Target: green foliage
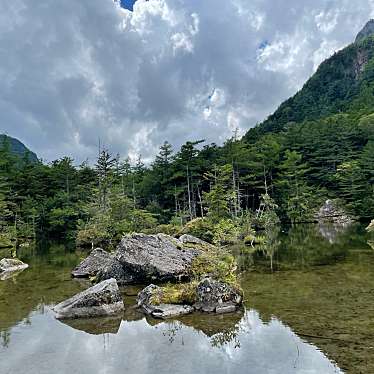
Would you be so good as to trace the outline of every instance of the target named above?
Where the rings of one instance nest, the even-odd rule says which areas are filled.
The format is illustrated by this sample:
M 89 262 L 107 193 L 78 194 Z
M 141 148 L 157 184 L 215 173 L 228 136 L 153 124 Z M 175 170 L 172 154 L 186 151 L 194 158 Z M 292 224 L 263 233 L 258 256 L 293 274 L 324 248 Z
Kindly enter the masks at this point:
M 112 156 L 108 150 L 102 150 L 94 167 L 84 163 L 78 166 L 67 156 L 47 165 L 36 161 L 26 152 L 15 156 L 13 141 L 6 137 L 0 144 L 0 231 L 8 243 L 25 236 L 49 235 L 54 237 L 65 238 L 78 233 L 77 243 L 115 242 L 124 232 L 139 231 L 154 232 L 161 231 L 174 234 L 186 232 L 210 242 L 224 244 L 253 235 L 252 228 L 268 229 L 281 221 L 296 222 L 313 220 L 315 212 L 324 200 L 340 198 L 349 211 L 356 216 L 370 218 L 374 216 L 374 37 L 369 37 L 337 53 L 321 65 L 315 74 L 295 96 L 282 104 L 279 109 L 264 122 L 248 132 L 240 141 L 235 133 L 221 148 L 214 144 L 203 144 L 204 140 L 188 141 L 175 153 L 170 143 L 164 143 L 154 161 L 146 167 L 139 156 L 136 161 Z
M 235 193 L 232 189 L 231 178 L 233 170 L 231 165 L 224 165 L 220 167 L 215 166 L 213 172 L 207 172 L 204 176 L 210 183 L 210 192 L 203 192 L 203 200 L 208 210 L 208 217 L 214 221 L 218 221 L 223 218 L 226 218 L 230 216 L 231 207 L 235 199 Z
M 224 282 L 232 285 L 239 288 L 238 283 L 236 272 L 237 268 L 236 261 L 232 255 L 222 248 L 216 248 L 209 251 L 206 251 L 194 259 L 191 269 L 192 279 L 196 280 L 200 280 L 203 278 L 208 276 L 216 280 Z
M 239 238 L 239 229 L 237 225 L 233 221 L 229 219 L 222 219 L 214 226 L 214 230 L 213 243 L 220 246 L 223 245 L 233 244 L 237 242 Z
M 215 230 L 215 226 L 213 222 L 207 218 L 197 218 L 187 223 L 183 228 L 182 233 L 187 234 L 189 234 L 196 237 L 208 242 L 212 243 L 213 241 Z

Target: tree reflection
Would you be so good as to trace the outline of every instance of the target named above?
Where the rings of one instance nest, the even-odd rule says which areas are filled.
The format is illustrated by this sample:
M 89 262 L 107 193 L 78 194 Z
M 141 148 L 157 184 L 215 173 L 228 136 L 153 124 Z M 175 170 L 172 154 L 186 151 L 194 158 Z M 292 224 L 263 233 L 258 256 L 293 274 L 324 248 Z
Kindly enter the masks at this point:
M 8 348 L 10 343 L 10 338 L 11 334 L 9 330 L 5 330 L 0 332 L 1 344 L 3 348 Z

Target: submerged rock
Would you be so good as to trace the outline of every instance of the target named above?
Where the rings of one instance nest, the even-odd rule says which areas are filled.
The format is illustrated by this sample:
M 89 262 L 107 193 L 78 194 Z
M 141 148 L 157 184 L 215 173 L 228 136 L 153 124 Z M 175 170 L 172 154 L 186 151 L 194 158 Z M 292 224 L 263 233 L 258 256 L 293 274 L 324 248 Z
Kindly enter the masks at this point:
M 22 262 L 21 260 L 13 258 L 14 259 L 5 258 L 0 261 L 0 273 L 3 272 L 10 272 L 22 270 L 26 269 L 29 265 Z
M 348 225 L 353 223 L 354 219 L 348 214 L 344 210 L 344 209 L 338 206 L 337 202 L 331 200 L 327 200 L 324 204 L 316 214 L 316 218 L 319 223 L 327 223 L 325 222 L 332 223 L 342 225 Z
M 83 318 L 103 316 L 108 316 L 120 314 L 124 311 L 124 304 L 117 283 L 115 279 L 108 279 L 88 289 L 57 305 L 53 309 L 56 314 L 56 319 L 66 319 Z
M 122 266 L 126 274 L 133 276 L 133 281 L 138 283 L 147 282 L 155 282 L 176 281 L 188 278 L 192 260 L 202 252 L 198 249 L 185 247 L 182 242 L 170 236 L 163 234 L 152 235 L 138 234 L 125 235 L 116 251 L 115 256 Z
M 204 312 L 214 312 L 219 314 L 232 312 L 238 309 L 238 308 L 242 303 L 242 296 L 240 291 L 228 284 L 208 278 L 204 278 L 197 286 L 197 301 L 194 305 L 195 308 Z
M 152 316 L 156 318 L 160 318 L 165 319 L 179 316 L 188 314 L 193 312 L 194 308 L 192 306 L 186 305 L 162 304 L 156 305 L 152 299 L 162 294 L 162 288 L 155 285 L 151 284 L 139 293 L 137 299 L 137 305 L 142 308 L 145 313 Z
M 78 265 L 72 272 L 72 277 L 82 278 L 86 278 L 94 276 L 101 270 L 107 267 L 109 267 L 116 263 L 116 259 L 109 253 L 102 249 L 98 248 L 92 251 L 89 256 Z

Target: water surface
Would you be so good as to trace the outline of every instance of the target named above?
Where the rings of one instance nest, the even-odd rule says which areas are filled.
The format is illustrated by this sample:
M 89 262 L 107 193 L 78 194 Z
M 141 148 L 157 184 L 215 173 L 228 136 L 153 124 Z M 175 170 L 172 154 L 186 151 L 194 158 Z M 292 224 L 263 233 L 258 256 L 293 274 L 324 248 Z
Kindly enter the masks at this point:
M 343 230 L 312 225 L 289 228 L 275 232 L 266 245 L 257 251 L 243 246 L 237 246 L 232 249 L 239 260 L 242 285 L 245 291 L 245 308 L 237 313 L 221 316 L 195 314 L 172 321 L 165 322 L 147 318 L 134 307 L 137 287 L 128 287 L 123 290 L 126 310 L 123 316 L 117 318 L 73 321 L 66 323 L 55 320 L 51 309 L 53 305 L 89 286 L 87 282 L 70 279 L 70 270 L 86 255 L 57 244 L 23 251 L 19 256 L 30 264 L 30 268 L 10 278 L 0 281 L 0 373 L 88 373 L 227 373 L 280 374 L 374 373 L 374 364 L 371 357 L 374 351 L 374 308 L 372 303 L 374 292 L 374 252 L 368 243 L 370 239 L 360 225 Z

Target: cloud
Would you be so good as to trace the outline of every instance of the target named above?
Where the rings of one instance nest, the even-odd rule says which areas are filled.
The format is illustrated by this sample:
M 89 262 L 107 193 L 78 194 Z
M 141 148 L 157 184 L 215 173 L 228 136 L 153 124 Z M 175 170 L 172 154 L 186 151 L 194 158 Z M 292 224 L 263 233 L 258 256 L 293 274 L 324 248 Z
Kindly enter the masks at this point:
M 324 59 L 353 40 L 356 34 L 374 11 L 373 0 L 335 0 L 325 1 L 289 0 L 286 5 L 282 0 L 231 0 L 227 1 L 207 0 L 137 0 L 132 12 L 121 7 L 119 2 L 111 0 L 57 1 L 0 0 L 0 111 L 1 115 L 0 130 L 21 139 L 42 157 L 49 160 L 69 154 L 79 161 L 95 158 L 99 139 L 115 153 L 120 152 L 123 156 L 141 154 L 149 161 L 165 139 L 177 147 L 187 140 L 201 139 L 221 143 L 232 134 L 235 127 L 242 133 L 266 117 L 285 99 L 296 92 Z

